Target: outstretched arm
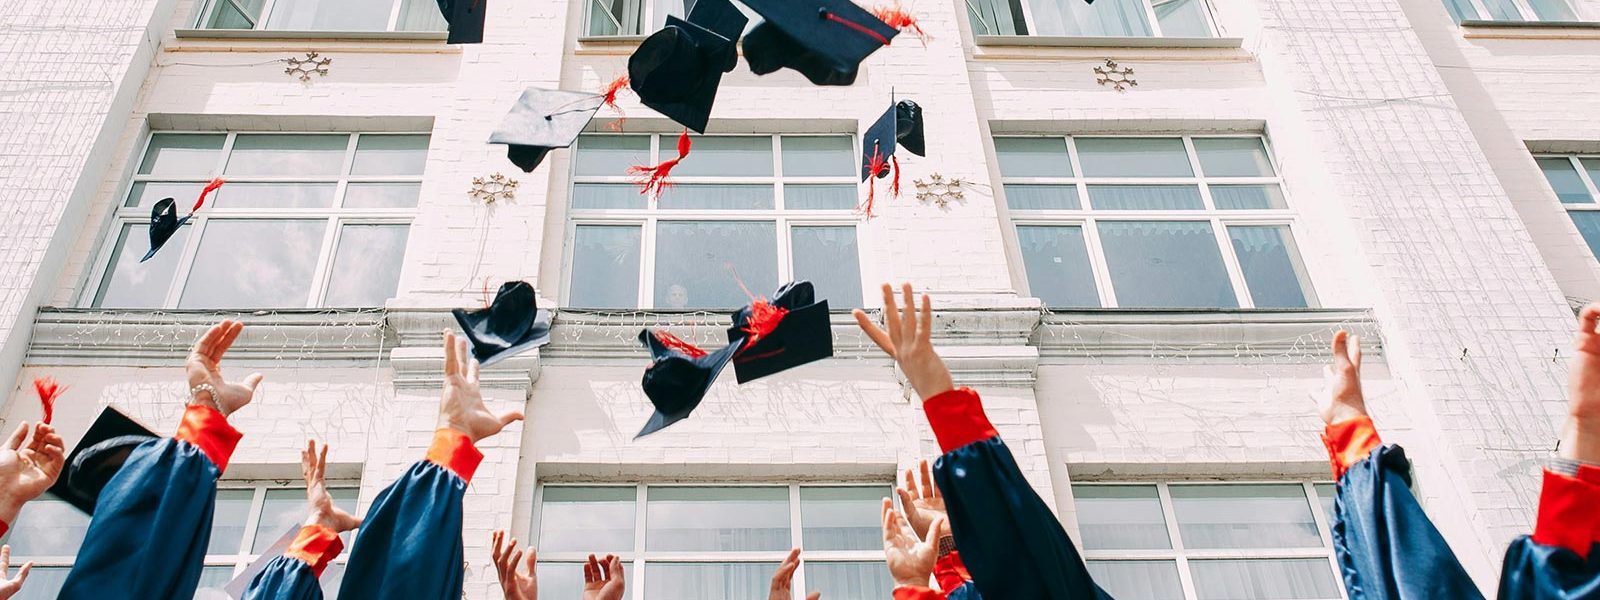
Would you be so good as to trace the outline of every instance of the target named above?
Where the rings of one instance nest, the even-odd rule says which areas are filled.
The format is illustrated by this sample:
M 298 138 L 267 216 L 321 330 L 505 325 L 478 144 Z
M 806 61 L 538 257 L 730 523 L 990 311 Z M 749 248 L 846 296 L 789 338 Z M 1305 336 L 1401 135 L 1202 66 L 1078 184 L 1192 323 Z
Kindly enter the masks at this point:
M 273 559 L 251 582 L 244 595 L 245 600 L 319 600 L 323 597 L 318 579 L 326 567 L 344 548 L 338 534 L 359 528 L 361 520 L 337 507 L 328 491 L 325 480 L 327 445 L 318 450 L 315 441 L 309 441 L 302 453 L 302 470 L 306 488 L 309 510 L 302 527 L 284 554 Z

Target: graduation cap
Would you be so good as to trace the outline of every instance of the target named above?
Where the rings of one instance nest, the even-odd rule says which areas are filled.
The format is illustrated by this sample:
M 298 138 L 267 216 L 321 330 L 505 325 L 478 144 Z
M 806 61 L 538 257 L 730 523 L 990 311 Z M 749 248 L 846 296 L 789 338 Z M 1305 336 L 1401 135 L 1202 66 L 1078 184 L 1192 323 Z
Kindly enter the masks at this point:
M 923 115 L 921 107 L 912 100 L 902 100 L 895 104 L 895 136 L 898 144 L 917 156 L 925 157 L 925 147 Z
M 486 308 L 472 311 L 456 308 L 452 313 L 471 344 L 472 353 L 482 366 L 487 366 L 531 348 L 549 343 L 552 317 L 550 311 L 538 309 L 534 287 L 523 281 L 512 281 L 502 285 L 492 303 Z
M 48 491 L 92 517 L 101 490 L 120 469 L 135 447 L 158 438 L 155 433 L 113 407 L 106 407 L 96 418 L 72 452 L 67 456 L 62 474 Z
M 872 178 L 884 178 L 893 173 L 889 191 L 891 195 L 898 197 L 900 180 L 896 150 L 903 140 L 916 146 L 906 148 L 918 155 L 923 156 L 924 145 L 921 110 L 914 102 L 907 100 L 890 106 L 866 131 L 862 136 L 861 180 L 865 182 Z M 876 181 L 868 186 L 868 198 L 862 207 L 870 218 L 875 198 Z
M 532 172 L 552 149 L 571 146 L 606 98 L 603 94 L 546 89 L 531 87 L 524 91 L 517 102 L 489 138 L 489 144 L 508 144 L 507 158 L 525 172 Z
M 696 0 L 686 20 L 671 16 L 667 17 L 665 26 L 645 39 L 630 57 L 628 64 L 629 84 L 643 104 L 697 132 L 704 133 L 722 75 L 734 69 L 737 63 L 736 41 L 749 19 L 727 0 Z
M 737 380 L 740 384 L 832 356 L 833 348 L 827 300 L 815 301 L 813 285 L 808 281 L 798 281 L 781 286 L 772 302 L 758 300 L 734 313 L 734 325 L 726 332 L 731 343 L 737 343 L 742 347 L 733 359 Z
M 854 83 L 861 62 L 876 50 L 889 44 L 900 31 L 849 0 L 743 0 L 746 6 L 766 19 L 745 36 L 742 48 L 753 73 L 764 75 L 786 67 L 800 72 L 816 85 L 850 85 Z
M 653 361 L 642 376 L 642 387 L 656 409 L 635 439 L 655 432 L 684 419 L 698 406 L 716 378 L 742 346 L 742 338 L 731 342 L 723 348 L 710 352 L 702 350 L 665 331 L 644 329 L 640 332 L 639 339 L 649 350 Z
M 176 216 L 175 199 L 170 197 L 162 199 L 153 206 L 148 231 L 150 242 L 150 250 L 140 259 L 141 263 L 150 260 L 204 204 L 207 195 L 219 188 L 226 182 L 222 179 L 217 178 L 210 181 L 204 188 L 188 214 L 181 218 Z
M 482 43 L 488 0 L 437 0 L 442 14 L 448 24 L 448 34 L 447 43 L 452 44 Z

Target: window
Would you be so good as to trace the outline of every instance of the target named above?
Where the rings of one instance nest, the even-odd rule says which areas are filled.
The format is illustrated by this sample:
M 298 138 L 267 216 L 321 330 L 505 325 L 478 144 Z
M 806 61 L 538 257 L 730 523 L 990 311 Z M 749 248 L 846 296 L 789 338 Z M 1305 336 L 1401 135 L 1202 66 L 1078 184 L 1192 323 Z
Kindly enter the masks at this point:
M 1568 0 L 1444 0 L 1445 7 L 1457 23 L 1470 20 L 1520 22 L 1528 21 L 1567 22 L 1591 20 L 1598 17 L 1588 14 L 1579 3 Z
M 775 569 L 792 547 L 803 547 L 802 564 L 796 576 L 795 590 L 822 591 L 822 597 L 838 600 L 877 600 L 891 596 L 893 585 L 882 559 L 881 498 L 893 496 L 888 485 L 790 485 L 732 486 L 622 485 L 594 486 L 542 485 L 534 544 L 539 550 L 541 594 L 556 598 L 577 598 L 582 590 L 581 562 L 590 554 L 617 554 L 624 563 L 630 599 L 691 598 L 698 600 L 742 600 L 764 596 Z
M 599 308 L 729 309 L 749 304 L 749 294 L 770 295 L 782 281 L 809 280 L 833 308 L 860 307 L 863 302 L 855 209 L 858 202 L 856 151 L 850 136 L 701 136 L 694 138 L 692 155 L 670 173 L 674 184 L 655 203 L 640 195 L 626 171 L 629 165 L 655 164 L 675 151 L 675 135 L 584 135 L 577 141 L 573 172 L 565 307 Z
M 1207 38 L 1217 36 L 1210 15 L 1211 11 L 1206 0 L 1099 0 L 1091 4 L 1078 0 L 966 0 L 969 19 L 976 35 L 1008 36 L 1139 37 L 1176 37 Z
M 222 29 L 296 31 L 445 31 L 447 27 L 436 0 L 207 0 L 196 27 L 204 29 Z
M 1536 161 L 1565 209 L 1596 258 L 1600 258 L 1600 205 L 1596 201 L 1600 196 L 1597 186 L 1600 182 L 1600 156 L 1550 155 L 1536 157 Z
M 209 544 L 196 599 L 227 598 L 221 588 L 285 534 L 298 530 L 306 514 L 305 488 L 285 487 L 277 484 L 222 481 L 218 490 Z M 33 560 L 36 564 L 26 584 L 15 600 L 45 600 L 57 596 L 84 538 L 90 518 L 69 505 L 50 496 L 45 496 L 25 504 L 5 542 L 11 545 L 14 566 Z M 357 482 L 329 481 L 330 492 L 338 506 L 354 514 L 358 491 Z M 335 598 L 343 574 L 346 555 L 342 555 L 328 566 L 321 580 L 325 594 Z M 347 547 L 351 540 L 352 533 L 342 534 Z
M 377 307 L 394 296 L 414 210 L 418 200 L 429 138 L 427 134 L 224 134 L 156 133 L 151 136 L 107 240 L 105 267 L 92 296 L 92 306 L 113 308 L 254 309 L 322 307 Z M 151 207 L 164 197 L 175 197 L 180 218 L 187 212 L 207 180 L 220 174 L 229 182 L 207 198 L 207 204 L 149 262 L 139 262 L 149 247 L 148 229 Z
M 1257 484 L 1171 484 L 1090 484 L 1073 486 L 1086 562 L 1097 583 L 1118 600 L 1337 600 L 1344 597 L 1333 554 L 1330 533 L 1332 484 L 1269 483 Z
M 1292 216 L 1265 142 L 1260 136 L 1186 137 L 1001 137 L 994 139 L 1007 204 L 1013 221 L 1031 293 L 1051 307 L 1221 308 L 1303 308 L 1315 305 L 1315 298 L 1294 242 Z

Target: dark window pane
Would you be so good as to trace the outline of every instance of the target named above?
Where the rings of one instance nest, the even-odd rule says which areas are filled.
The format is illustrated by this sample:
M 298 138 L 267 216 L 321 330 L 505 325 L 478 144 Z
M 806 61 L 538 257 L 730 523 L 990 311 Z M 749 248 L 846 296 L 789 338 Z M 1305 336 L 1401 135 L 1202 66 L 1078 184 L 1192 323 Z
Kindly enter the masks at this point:
M 857 186 L 852 184 L 785 184 L 783 188 L 785 208 L 792 210 L 853 210 L 857 204 Z
M 788 177 L 837 176 L 852 176 L 856 170 L 852 140 L 849 136 L 783 136 L 780 141 L 782 145 L 782 156 L 784 175 Z
M 1287 205 L 1281 189 L 1274 183 L 1264 185 L 1211 185 L 1209 189 L 1217 208 L 1225 210 L 1245 210 L 1286 209 Z
M 1204 173 L 1208 177 L 1238 177 L 1271 176 L 1275 174 L 1261 138 L 1249 137 L 1247 138 L 1196 138 L 1192 140 Z
M 629 166 L 650 164 L 649 137 L 641 135 L 582 135 L 576 142 L 574 174 L 581 176 L 625 176 Z
M 1206 222 L 1138 222 L 1112 221 L 1099 223 L 1099 233 L 1114 291 L 1120 307 L 1234 308 L 1238 305 L 1210 224 Z
M 657 225 L 654 306 L 660 308 L 732 309 L 748 304 L 751 300 L 740 286 L 740 280 L 753 293 L 764 293 L 756 290 L 772 290 L 777 288 L 776 241 L 775 223 L 769 222 L 707 221 L 662 221 Z
M 771 209 L 775 207 L 774 186 L 767 184 L 743 185 L 715 184 L 682 184 L 673 186 L 658 198 L 657 207 L 664 210 L 683 209 L 722 210 L 752 210 Z
M 151 207 L 162 199 L 170 197 L 176 201 L 175 207 L 181 217 L 190 209 L 205 185 L 201 183 L 142 182 L 132 184 L 125 206 L 132 207 Z M 215 195 L 208 197 L 207 203 L 214 202 Z
M 1050 307 L 1097 307 L 1101 305 L 1089 260 L 1082 228 L 1078 226 L 1017 226 L 1017 234 L 1031 293 Z
M 109 271 L 102 282 L 94 306 L 112 308 L 161 308 L 164 304 L 177 267 L 183 255 L 192 227 L 184 225 L 169 239 L 159 252 L 148 261 L 140 262 L 150 248 L 148 226 L 143 224 L 129 224 L 123 226 L 116 250 L 111 258 Z
M 165 176 L 203 178 L 215 171 L 225 136 L 218 134 L 170 134 L 158 133 L 152 135 L 137 173 Z
M 1537 162 L 1551 186 L 1557 194 L 1559 199 L 1563 203 L 1593 203 L 1593 199 L 1578 172 L 1569 159 L 1562 157 L 1560 158 L 1538 158 Z
M 306 306 L 327 223 L 323 220 L 215 220 L 208 222 L 179 304 L 180 308 L 296 308 Z
M 587 308 L 633 308 L 639 306 L 638 292 L 641 246 L 641 231 L 639 226 L 613 226 L 579 225 L 576 229 L 570 278 L 569 304 L 574 307 Z
M 1075 185 L 1048 185 L 1006 184 L 1004 188 L 1007 206 L 1015 210 L 1043 210 L 1047 209 L 1070 210 L 1078 210 L 1080 206 L 1077 188 Z
M 1590 211 L 1569 211 L 1569 215 L 1595 257 L 1600 258 L 1600 212 Z
M 1205 207 L 1196 186 L 1172 185 L 1154 186 L 1090 185 L 1088 191 L 1091 207 L 1096 210 L 1200 210 Z
M 287 533 L 297 531 L 305 518 L 307 502 L 304 488 L 266 489 L 250 552 L 260 554 L 265 551 Z M 329 488 L 329 493 L 336 506 L 352 514 L 356 514 L 357 488 Z M 344 534 L 345 543 L 349 543 L 349 534 Z
M 409 225 L 345 225 L 342 230 L 332 266 L 323 306 L 334 307 L 380 307 L 395 296 L 409 233 Z
M 1242 272 L 1256 308 L 1303 308 L 1308 306 L 1305 290 L 1309 286 L 1288 226 L 1229 226 L 1228 231 Z
M 793 274 L 796 280 L 812 281 L 819 297 L 829 299 L 830 308 L 856 308 L 862 305 L 861 275 L 855 227 L 851 226 L 799 226 L 791 228 Z
M 1002 177 L 1069 177 L 1073 175 L 1065 138 L 1008 138 L 1002 137 L 994 139 L 997 156 Z
M 1088 177 L 1184 177 L 1193 175 L 1184 144 L 1180 138 L 1076 138 L 1076 146 L 1084 175 Z
M 1324 511 L 1327 523 L 1331 526 L 1335 520 L 1335 500 L 1337 493 L 1335 484 L 1314 484 L 1314 488 L 1318 498 L 1320 508 Z

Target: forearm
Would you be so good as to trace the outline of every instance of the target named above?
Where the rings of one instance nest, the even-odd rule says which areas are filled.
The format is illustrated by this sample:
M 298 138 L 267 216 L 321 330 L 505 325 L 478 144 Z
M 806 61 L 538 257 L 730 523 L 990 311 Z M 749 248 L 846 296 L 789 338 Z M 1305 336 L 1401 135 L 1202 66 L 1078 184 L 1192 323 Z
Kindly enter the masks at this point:
M 1559 445 L 1558 453 L 1561 458 L 1578 461 L 1589 464 L 1600 465 L 1600 422 L 1573 417 L 1569 417 L 1564 425 Z

